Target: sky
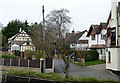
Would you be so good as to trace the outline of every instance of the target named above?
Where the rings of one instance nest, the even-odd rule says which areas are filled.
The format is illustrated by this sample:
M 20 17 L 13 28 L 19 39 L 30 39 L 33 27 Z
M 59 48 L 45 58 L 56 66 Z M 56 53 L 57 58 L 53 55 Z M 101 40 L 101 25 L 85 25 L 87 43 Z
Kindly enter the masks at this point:
M 45 16 L 50 13 L 50 11 L 54 10 L 55 9 L 60 9 L 65 8 L 69 10 L 71 12 L 68 15 L 72 18 L 72 20 L 71 18 L 72 24 L 67 28 L 71 31 L 74 27 L 74 30 L 77 31 L 89 30 L 90 25 L 93 24 L 100 24 L 100 22 L 106 22 L 110 12 L 111 8 L 111 0 L 0 0 L 0 23 L 2 23 L 4 27 L 5 26 L 11 21 L 17 19 L 22 20 L 20 21 L 24 21 L 26 20 L 30 23 L 38 22 L 39 24 L 42 20 L 42 5 L 46 6 L 45 7 Z

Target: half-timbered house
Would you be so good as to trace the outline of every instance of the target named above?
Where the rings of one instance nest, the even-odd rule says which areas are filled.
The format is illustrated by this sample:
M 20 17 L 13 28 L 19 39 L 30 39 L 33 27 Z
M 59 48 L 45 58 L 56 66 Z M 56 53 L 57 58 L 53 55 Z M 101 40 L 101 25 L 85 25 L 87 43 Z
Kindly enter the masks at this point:
M 104 38 L 104 35 L 102 33 L 102 29 L 103 31 L 106 27 L 106 23 L 100 23 L 100 25 L 91 25 L 87 35 L 88 38 L 89 36 L 89 47 L 88 48 L 92 50 L 97 50 L 97 51 L 99 54 L 99 59 L 104 60 L 105 58 L 106 50 L 105 52 L 106 42 Z
M 23 30 L 22 31 L 20 27 L 20 29 L 19 32 L 15 35 L 8 39 L 8 49 L 12 54 L 20 57 L 20 56 L 23 57 L 24 57 L 24 51 L 26 50 L 30 50 L 34 51 L 35 49 L 35 48 L 31 41 L 32 41 L 30 36 Z

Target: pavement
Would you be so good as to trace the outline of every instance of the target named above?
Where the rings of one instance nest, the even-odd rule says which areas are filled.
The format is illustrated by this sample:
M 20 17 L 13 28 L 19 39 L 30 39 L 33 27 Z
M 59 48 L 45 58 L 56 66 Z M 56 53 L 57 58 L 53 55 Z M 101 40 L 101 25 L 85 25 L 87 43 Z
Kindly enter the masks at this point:
M 120 77 L 116 75 L 112 74 L 112 73 L 105 69 L 105 64 L 96 65 L 84 67 L 82 67 L 72 63 L 70 63 L 69 74 L 70 76 L 81 77 L 93 77 L 99 79 L 111 80 L 120 81 Z M 55 60 L 55 72 L 60 74 L 60 75 L 64 77 L 64 73 L 62 72 L 64 72 L 63 68 L 64 70 L 64 62 L 62 60 L 56 59 Z

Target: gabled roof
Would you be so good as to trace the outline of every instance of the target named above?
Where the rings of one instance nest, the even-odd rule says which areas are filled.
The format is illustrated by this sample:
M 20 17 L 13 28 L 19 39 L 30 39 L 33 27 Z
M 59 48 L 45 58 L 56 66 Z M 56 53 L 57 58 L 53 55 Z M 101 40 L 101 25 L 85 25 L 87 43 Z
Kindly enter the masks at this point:
M 101 22 L 100 25 L 102 27 L 105 29 L 106 27 L 106 23 Z
M 17 36 L 23 32 L 23 31 L 27 34 L 24 30 L 22 30 L 7 40 L 14 40 Z
M 103 27 L 104 30 L 105 28 L 106 30 L 106 23 L 101 22 L 99 28 L 98 33 L 100 33 Z
M 11 43 L 11 45 L 15 44 L 20 45 L 24 44 L 26 41 L 16 41 L 12 40 Z
M 93 29 L 95 35 L 96 34 L 97 34 L 99 29 L 99 25 L 91 25 L 91 26 L 88 32 L 87 37 L 89 37 L 89 36 Z
M 88 40 L 78 40 L 77 43 L 80 44 L 88 44 Z
M 111 18 L 111 11 L 110 11 L 108 19 L 107 18 L 106 27 L 108 25 Z
M 77 40 L 86 32 L 88 31 L 87 30 L 77 33 L 67 33 L 66 35 L 65 42 L 70 43 L 77 43 Z

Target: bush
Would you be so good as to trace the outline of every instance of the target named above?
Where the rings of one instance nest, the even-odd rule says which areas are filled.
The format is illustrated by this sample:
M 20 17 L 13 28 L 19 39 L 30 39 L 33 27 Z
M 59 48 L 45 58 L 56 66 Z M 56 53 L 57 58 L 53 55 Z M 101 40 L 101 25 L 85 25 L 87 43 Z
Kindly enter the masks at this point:
M 72 52 L 71 50 L 66 50 L 65 53 L 66 57 L 67 56 L 73 53 Z
M 80 62 L 83 57 L 84 59 L 85 51 L 81 50 L 73 50 L 74 55 L 75 53 L 74 59 L 75 61 L 79 61 Z
M 36 59 L 37 60 L 41 60 L 39 59 L 45 57 L 43 56 L 43 52 L 38 50 L 36 50 L 34 54 Z
M 95 50 L 90 50 L 86 51 L 86 52 L 84 56 L 85 57 L 85 61 L 91 61 L 98 60 L 99 56 L 99 53 Z
M 28 59 L 32 59 L 33 51 L 29 50 L 25 50 L 24 55 L 25 58 Z
M 8 59 L 12 58 L 10 59 L 16 59 L 16 56 L 14 55 L 2 55 L 2 58 Z

